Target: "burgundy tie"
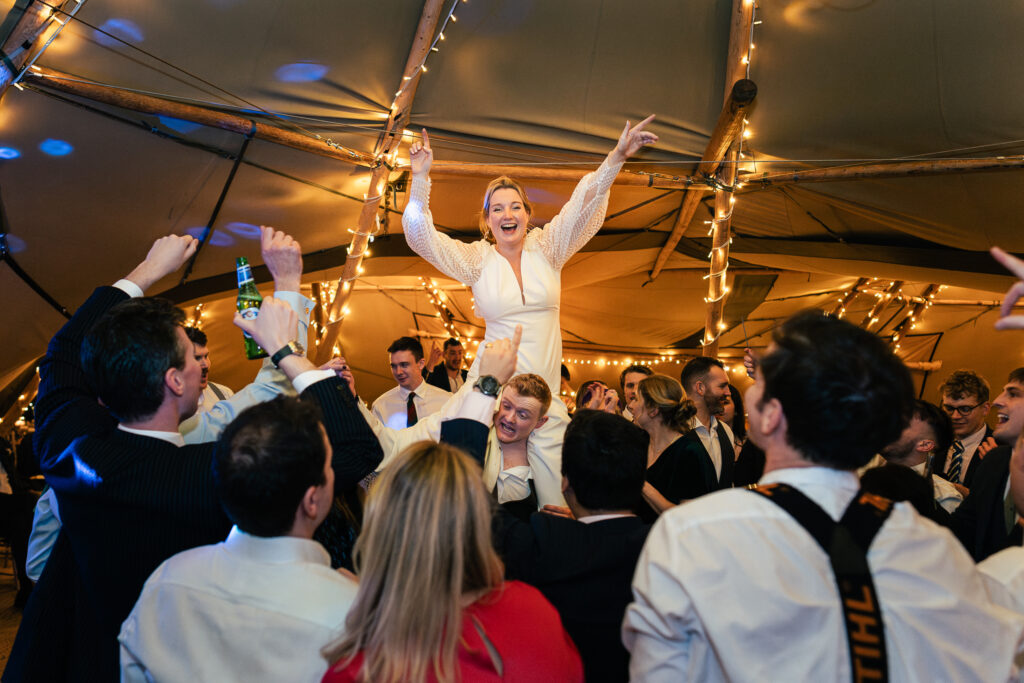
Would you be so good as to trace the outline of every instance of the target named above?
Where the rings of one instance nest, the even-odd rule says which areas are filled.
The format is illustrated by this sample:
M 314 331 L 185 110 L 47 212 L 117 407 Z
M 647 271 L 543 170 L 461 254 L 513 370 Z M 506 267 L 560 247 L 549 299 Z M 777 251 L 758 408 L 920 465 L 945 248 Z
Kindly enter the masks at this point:
M 407 427 L 412 427 L 417 423 L 418 419 L 416 408 L 414 402 L 416 395 L 414 392 L 410 392 L 407 401 Z

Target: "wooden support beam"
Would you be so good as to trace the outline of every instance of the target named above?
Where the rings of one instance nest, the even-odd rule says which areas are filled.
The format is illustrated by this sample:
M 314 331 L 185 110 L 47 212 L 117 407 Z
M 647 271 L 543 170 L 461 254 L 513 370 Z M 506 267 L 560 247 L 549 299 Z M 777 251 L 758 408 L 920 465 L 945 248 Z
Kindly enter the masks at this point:
M 830 315 L 840 318 L 844 316 L 847 308 L 854 299 L 862 292 L 862 288 L 869 282 L 869 278 L 861 277 L 857 281 L 847 294 L 840 299 L 836 307 L 830 313 Z
M 4 41 L 1 50 L 8 59 L 0 63 L 0 98 L 7 91 L 17 74 L 29 59 L 33 47 L 37 45 L 41 35 L 54 24 L 52 8 L 40 2 L 16 2 L 7 15 L 6 20 L 15 22 L 12 30 Z M 60 3 L 54 3 L 59 9 L 64 6 Z
M 698 179 L 713 174 L 741 128 L 745 111 L 753 101 L 757 91 L 756 86 L 753 82 L 744 78 L 749 59 L 750 41 L 754 8 L 754 0 L 733 0 L 724 87 L 723 107 L 695 175 Z M 681 203 L 680 210 L 669 236 L 657 256 L 650 274 L 651 281 L 657 278 L 693 218 L 702 197 L 698 191 L 686 193 Z
M 246 135 L 252 132 L 255 138 L 306 152 L 363 166 L 373 166 L 377 161 L 375 156 L 346 148 L 328 140 L 320 139 L 296 131 L 279 128 L 264 122 L 207 108 L 134 92 L 119 88 L 92 83 L 72 75 L 50 69 L 33 67 L 26 75 L 34 86 L 145 114 L 166 116 Z
M 767 172 L 761 175 L 748 174 L 740 178 L 745 187 L 741 190 L 742 194 L 763 189 L 801 183 L 830 182 L 907 177 L 1014 170 L 1024 169 L 1024 156 L 1001 156 L 978 159 L 948 160 L 927 160 L 900 162 L 864 164 L 771 174 Z
M 940 370 L 943 365 L 943 360 L 937 360 L 935 361 L 904 362 L 906 367 L 911 370 L 925 372 L 934 372 Z
M 593 169 L 578 169 L 539 167 L 526 165 L 475 164 L 437 161 L 431 167 L 431 177 L 485 178 L 490 179 L 503 175 L 507 175 L 519 181 L 560 181 L 575 184 Z M 713 188 L 705 178 L 686 175 L 671 175 L 624 170 L 617 175 L 613 184 L 617 186 L 628 186 L 658 189 L 705 190 Z M 409 166 L 404 164 L 396 168 L 397 171 L 409 171 Z M 594 168 L 598 167 L 595 161 Z
M 861 322 L 859 326 L 869 329 L 878 320 L 881 313 L 893 300 L 896 294 L 903 285 L 903 281 L 894 281 L 886 290 L 883 294 L 878 295 L 878 300 Z
M 736 140 L 742 125 L 744 113 L 756 95 L 756 84 L 746 79 L 736 82 L 724 107 L 697 169 L 696 177 L 705 179 L 713 175 L 720 165 L 728 149 Z M 651 280 L 657 278 L 679 241 L 684 235 L 703 197 L 700 190 L 692 190 L 685 195 L 671 232 L 658 254 L 650 275 Z M 735 179 L 735 168 L 728 175 Z M 726 184 L 731 187 L 732 182 Z
M 702 348 L 702 356 L 716 357 L 718 353 L 720 335 L 724 329 L 723 314 L 726 297 L 728 293 L 727 280 L 729 249 L 731 238 L 731 219 L 734 200 L 730 191 L 718 190 L 715 195 L 715 217 L 712 224 L 712 243 L 708 281 L 708 293 L 705 299 L 707 305 L 705 327 Z M 718 170 L 718 179 L 723 185 L 731 186 L 735 178 L 736 170 L 736 163 L 727 163 Z M 738 156 L 738 145 L 729 154 L 727 161 L 734 161 Z
M 907 315 L 893 330 L 892 341 L 895 350 L 899 350 L 901 346 L 900 341 L 905 335 L 907 328 L 913 328 L 916 324 L 916 322 L 926 308 L 932 305 L 932 300 L 939 290 L 940 286 L 936 284 L 930 284 L 923 292 L 918 301 L 914 302 Z
M 329 359 L 333 353 L 344 317 L 345 305 L 351 294 L 352 285 L 361 269 L 361 262 L 369 243 L 370 235 L 376 232 L 378 225 L 378 212 L 390 172 L 388 162 L 393 166 L 402 138 L 402 132 L 408 123 L 412 104 L 422 71 L 420 67 L 428 53 L 439 21 L 443 0 L 426 0 L 398 90 L 400 94 L 396 98 L 375 153 L 375 165 L 353 236 L 349 246 L 346 260 L 336 293 L 327 314 L 327 321 L 318 345 L 316 361 L 319 365 Z

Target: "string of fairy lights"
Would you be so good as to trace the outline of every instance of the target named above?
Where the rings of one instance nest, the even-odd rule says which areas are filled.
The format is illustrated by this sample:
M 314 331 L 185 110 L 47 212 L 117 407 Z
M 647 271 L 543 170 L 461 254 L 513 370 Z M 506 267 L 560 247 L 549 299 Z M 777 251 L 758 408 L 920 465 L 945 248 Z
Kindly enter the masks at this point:
M 739 177 L 739 161 L 746 159 L 743 149 L 744 142 L 752 137 L 753 133 L 749 127 L 749 120 L 743 117 L 738 138 L 736 174 L 732 186 L 728 188 L 715 180 L 715 194 L 722 192 L 730 192 L 727 212 L 721 213 L 716 209 L 713 219 L 705 222 L 709 227 L 707 234 L 710 238 L 721 226 L 730 224 L 734 212 L 736 200 L 734 190 L 744 186 Z M 732 243 L 731 235 L 724 245 L 712 246 L 707 256 L 709 263 L 709 273 L 702 278 L 711 282 L 717 281 L 721 283 L 718 289 L 718 296 L 704 296 L 704 302 L 710 305 L 723 300 L 731 290 L 727 283 L 727 277 L 729 264 L 728 251 Z M 751 5 L 751 22 L 747 40 L 747 51 L 741 58 L 745 78 L 749 79 L 755 46 L 754 39 L 754 27 L 763 23 L 757 17 L 757 6 L 754 0 L 744 0 L 744 4 Z M 720 319 L 715 330 L 706 330 L 701 342 L 701 346 L 709 346 L 716 343 L 728 326 Z M 720 269 L 715 270 L 715 258 L 718 251 L 724 251 L 725 255 Z M 756 160 L 752 168 L 756 172 Z
M 877 299 L 861 324 L 868 329 L 879 321 L 881 312 L 891 304 L 896 303 L 907 308 L 907 313 L 893 328 L 890 334 L 890 341 L 896 351 L 901 349 L 900 341 L 904 338 L 909 330 L 917 329 L 925 312 L 934 305 L 935 297 L 947 286 L 936 284 L 928 284 L 920 295 L 912 295 L 905 292 L 906 282 L 891 280 L 887 281 L 876 278 L 860 278 L 844 295 L 837 298 L 837 304 L 830 313 L 839 318 L 844 318 L 853 301 L 860 295 L 873 296 Z
M 428 71 L 426 63 L 431 54 L 439 52 L 440 48 L 439 45 L 446 40 L 445 31 L 448 27 L 449 23 L 457 23 L 457 17 L 455 14 L 455 10 L 461 2 L 467 2 L 467 0 L 453 0 L 452 4 L 436 36 L 434 37 L 429 50 L 426 51 L 423 60 L 417 65 L 412 68 L 410 73 L 407 73 L 403 76 L 402 83 L 398 91 L 396 91 L 389 109 L 394 114 L 396 108 L 397 100 L 404 92 L 409 83 L 417 75 L 417 71 L 424 73 Z
M 58 9 L 42 3 L 37 10 L 42 13 L 47 23 L 40 29 L 40 36 L 45 29 L 54 24 L 58 26 L 51 34 L 41 48 L 29 59 L 24 64 L 12 80 L 12 84 L 20 90 L 24 89 L 20 81 L 29 69 L 40 71 L 34 64 L 39 58 L 54 41 L 84 4 L 84 0 L 75 0 L 75 6 L 68 10 Z M 32 41 L 26 40 L 10 54 L 5 55 L 5 60 L 8 65 L 22 52 L 31 46 Z

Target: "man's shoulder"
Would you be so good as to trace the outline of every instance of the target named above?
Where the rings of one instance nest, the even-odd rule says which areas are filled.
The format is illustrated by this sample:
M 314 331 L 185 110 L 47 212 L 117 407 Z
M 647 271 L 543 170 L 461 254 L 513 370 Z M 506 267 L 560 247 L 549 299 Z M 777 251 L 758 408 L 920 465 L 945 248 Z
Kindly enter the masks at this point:
M 371 408 L 375 410 L 378 405 L 383 405 L 383 403 L 393 396 L 397 396 L 401 387 L 395 386 L 379 395 L 371 404 Z
M 416 390 L 419 395 L 421 392 L 424 398 L 436 398 L 446 400 L 452 396 L 451 392 L 438 387 L 428 382 L 424 381 Z M 447 382 L 447 374 L 445 378 Z

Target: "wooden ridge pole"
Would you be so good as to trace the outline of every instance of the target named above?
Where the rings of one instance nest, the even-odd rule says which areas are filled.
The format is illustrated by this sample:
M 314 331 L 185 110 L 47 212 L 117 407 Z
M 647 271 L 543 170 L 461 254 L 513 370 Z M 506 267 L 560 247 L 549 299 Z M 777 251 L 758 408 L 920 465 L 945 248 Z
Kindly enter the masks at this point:
M 379 206 L 402 139 L 402 132 L 408 123 L 413 99 L 422 73 L 421 66 L 429 51 L 440 17 L 443 0 L 426 0 L 398 91 L 382 136 L 377 145 L 371 179 L 350 245 L 344 268 L 333 300 L 328 310 L 322 336 L 318 341 L 315 359 L 318 364 L 325 362 L 333 355 L 344 317 L 345 305 L 351 295 L 352 284 L 359 273 L 362 259 L 368 245 L 370 235 L 376 233 Z
M 90 82 L 72 75 L 50 69 L 33 66 L 26 75 L 38 87 L 145 114 L 167 116 L 225 130 L 243 135 L 253 132 L 255 138 L 299 150 L 359 165 L 370 166 L 377 162 L 374 156 L 346 148 L 333 142 L 271 125 L 267 123 L 207 108 Z
M 754 0 L 733 0 L 724 86 L 724 105 L 695 176 L 700 177 L 709 176 L 714 173 L 741 128 L 744 112 L 756 95 L 756 85 L 743 77 L 749 57 L 750 39 L 754 8 Z M 697 209 L 702 198 L 702 191 L 690 191 L 684 196 L 675 222 L 668 238 L 658 254 L 650 274 L 651 281 L 657 278 L 674 249 L 684 234 Z
M 431 177 L 477 177 L 490 179 L 502 175 L 508 175 L 520 181 L 560 181 L 576 183 L 594 169 L 581 170 L 565 168 L 543 168 L 526 165 L 474 164 L 455 162 L 434 162 L 431 168 Z M 691 176 L 672 176 L 634 171 L 621 171 L 612 184 L 620 186 L 631 186 L 658 189 L 692 189 L 703 190 L 713 188 L 706 178 Z M 403 164 L 395 171 L 408 171 L 409 167 Z
M 760 176 L 749 174 L 740 179 L 746 186 L 741 193 L 799 183 L 832 182 L 873 179 L 928 176 L 961 173 L 986 172 L 1024 169 L 1024 156 L 998 156 L 979 159 L 947 160 L 928 160 L 886 163 L 875 163 L 772 174 L 766 173 Z
M 31 1 L 16 2 L 7 15 L 5 22 L 14 22 L 14 26 L 0 49 L 6 59 L 0 62 L 0 98 L 8 90 L 15 77 L 29 59 L 32 47 L 36 46 L 38 40 L 46 29 L 53 23 L 53 13 L 49 7 L 40 2 Z M 63 3 L 55 2 L 55 6 L 61 9 L 71 1 Z

